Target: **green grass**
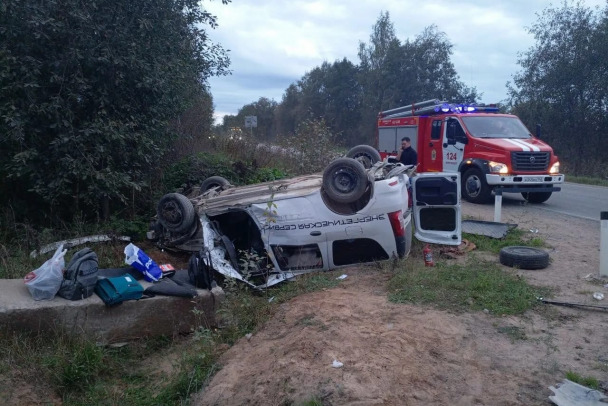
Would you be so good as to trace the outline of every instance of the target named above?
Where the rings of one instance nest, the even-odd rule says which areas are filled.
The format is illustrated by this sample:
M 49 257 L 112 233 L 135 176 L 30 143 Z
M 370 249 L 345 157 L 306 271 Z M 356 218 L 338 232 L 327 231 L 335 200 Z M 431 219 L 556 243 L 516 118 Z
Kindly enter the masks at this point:
M 589 376 L 585 377 L 575 372 L 571 371 L 566 371 L 566 378 L 573 382 L 574 382 L 592 389 L 599 390 L 599 383 L 598 379 Z
M 576 176 L 566 175 L 566 181 L 569 182 L 575 183 L 592 185 L 599 186 L 603 186 L 608 187 L 608 179 L 596 178 L 597 177 Z
M 463 233 L 462 238 L 474 243 L 476 246 L 478 251 L 486 251 L 498 254 L 502 248 L 509 246 L 521 246 L 542 247 L 546 246 L 545 242 L 541 238 L 537 237 L 525 230 L 514 228 L 508 231 L 505 237 L 498 239 L 472 234 Z
M 455 311 L 477 311 L 486 309 L 495 314 L 520 314 L 533 307 L 538 303 L 535 297 L 546 296 L 550 293 L 545 289 L 537 288 L 528 285 L 526 281 L 510 273 L 504 271 L 494 262 L 474 260 L 468 261 L 466 265 L 449 265 L 440 261 L 435 267 L 429 268 L 418 265 L 407 269 L 400 270 L 389 282 L 389 300 L 398 303 L 409 303 L 431 305 L 440 309 Z

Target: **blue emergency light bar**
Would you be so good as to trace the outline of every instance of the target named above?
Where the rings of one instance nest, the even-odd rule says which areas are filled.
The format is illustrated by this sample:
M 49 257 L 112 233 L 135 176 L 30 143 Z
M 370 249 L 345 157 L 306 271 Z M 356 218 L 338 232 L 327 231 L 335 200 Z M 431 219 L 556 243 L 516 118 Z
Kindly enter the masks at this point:
M 495 104 L 489 105 L 463 104 L 448 103 L 443 101 L 438 102 L 438 100 L 428 100 L 426 101 L 385 111 L 379 113 L 378 118 L 392 118 L 418 116 L 427 115 L 435 113 L 454 113 L 495 112 L 499 112 L 499 108 Z
M 498 112 L 499 108 L 495 106 L 478 106 L 474 104 L 453 104 L 443 103 L 443 104 L 435 106 L 434 111 L 437 112 L 450 113 L 448 112 L 459 113 L 484 112 Z

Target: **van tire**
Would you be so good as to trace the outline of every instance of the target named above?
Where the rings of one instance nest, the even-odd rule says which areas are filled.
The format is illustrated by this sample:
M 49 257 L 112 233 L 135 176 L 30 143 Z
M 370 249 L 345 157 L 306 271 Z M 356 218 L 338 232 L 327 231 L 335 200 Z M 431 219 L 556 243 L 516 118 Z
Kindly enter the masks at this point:
M 543 203 L 548 200 L 551 196 L 553 192 L 522 192 L 521 194 L 523 198 L 527 200 L 530 203 L 536 204 Z
M 462 195 L 468 202 L 480 204 L 491 202 L 492 191 L 488 184 L 482 171 L 476 168 L 469 168 L 464 174 L 462 178 Z
M 226 179 L 220 176 L 213 176 L 204 180 L 201 184 L 200 189 L 200 193 L 203 193 L 208 190 L 215 187 L 219 187 L 223 188 L 230 185 L 230 182 Z
M 230 262 L 232 266 L 237 272 L 239 271 L 238 258 L 235 247 L 233 243 L 226 235 L 222 235 L 220 239 L 222 244 L 226 250 L 226 253 Z
M 543 250 L 531 247 L 521 246 L 509 246 L 501 249 L 499 255 L 500 263 L 507 266 L 530 270 L 543 269 L 547 267 L 549 263 L 549 254 Z
M 329 164 L 325 169 L 323 173 L 323 188 L 328 197 L 333 201 L 337 203 L 353 203 L 363 196 L 368 186 L 369 181 L 364 167 L 362 163 L 352 158 L 338 158 Z
M 352 148 L 347 152 L 346 157 L 354 159 L 362 163 L 365 168 L 368 169 L 372 167 L 375 163 L 381 160 L 379 152 L 374 148 L 368 145 L 359 145 Z
M 160 200 L 157 206 L 157 214 L 158 220 L 164 228 L 173 233 L 185 233 L 191 231 L 193 225 L 195 220 L 195 210 L 193 204 L 186 196 L 176 193 L 170 193 L 163 196 Z

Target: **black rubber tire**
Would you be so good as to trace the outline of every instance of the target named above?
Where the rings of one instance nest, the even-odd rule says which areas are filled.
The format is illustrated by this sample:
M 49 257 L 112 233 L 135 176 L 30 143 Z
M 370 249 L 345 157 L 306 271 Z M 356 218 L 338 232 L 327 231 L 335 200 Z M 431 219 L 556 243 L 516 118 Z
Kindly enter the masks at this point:
M 163 196 L 160 200 L 157 206 L 157 214 L 158 220 L 165 229 L 175 233 L 185 233 L 191 231 L 195 218 L 195 210 L 193 204 L 186 196 L 176 193 L 170 193 Z
M 228 256 L 228 258 L 230 262 L 234 269 L 238 272 L 239 270 L 238 262 L 238 258 L 235 247 L 233 243 L 227 236 L 223 235 L 221 235 L 221 243 L 224 247 Z
M 501 249 L 499 255 L 500 263 L 507 266 L 530 270 L 543 269 L 547 267 L 549 263 L 549 254 L 543 250 L 531 247 L 521 246 L 509 246 Z
M 366 190 L 369 182 L 365 169 L 362 163 L 351 158 L 338 158 L 329 164 L 325 169 L 323 173 L 323 188 L 327 196 L 333 201 L 337 203 L 351 203 L 355 202 L 362 197 Z
M 527 200 L 529 203 L 538 204 L 543 203 L 548 200 L 551 196 L 553 192 L 522 192 L 521 194 L 523 198 Z
M 368 145 L 359 145 L 352 148 L 347 152 L 346 157 L 351 158 L 357 160 L 362 163 L 365 168 L 368 169 L 372 167 L 375 163 L 381 160 L 381 157 L 378 151 L 374 148 Z
M 203 181 L 201 184 L 200 189 L 200 193 L 202 193 L 212 188 L 216 187 L 220 187 L 222 188 L 230 185 L 230 182 L 226 179 L 220 176 L 211 176 Z
M 472 203 L 481 204 L 490 202 L 492 197 L 492 191 L 488 184 L 482 171 L 476 168 L 469 168 L 464 174 L 462 178 L 462 192 L 463 198 Z

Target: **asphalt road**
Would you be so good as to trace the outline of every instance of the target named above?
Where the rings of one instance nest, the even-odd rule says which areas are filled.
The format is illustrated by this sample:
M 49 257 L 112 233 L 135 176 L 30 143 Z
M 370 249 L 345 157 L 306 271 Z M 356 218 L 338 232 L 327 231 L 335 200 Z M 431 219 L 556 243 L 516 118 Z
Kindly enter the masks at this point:
M 541 204 L 528 204 L 528 207 L 533 207 L 540 210 L 559 213 L 581 218 L 600 221 L 600 212 L 604 211 L 608 211 L 608 187 L 586 185 L 567 182 L 561 185 L 561 192 L 554 192 L 550 199 L 546 202 Z M 526 204 L 520 194 L 504 193 L 502 203 L 504 208 L 505 206 Z

